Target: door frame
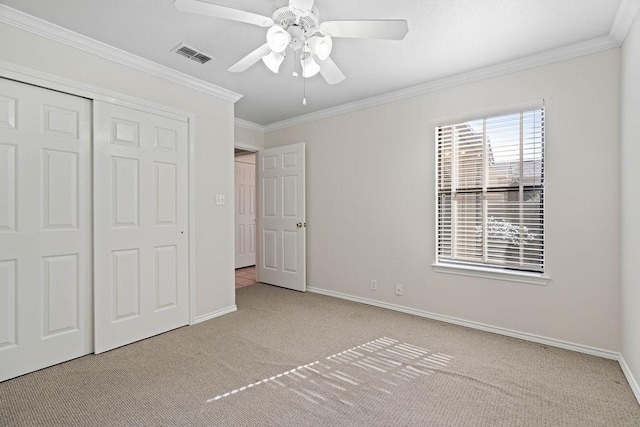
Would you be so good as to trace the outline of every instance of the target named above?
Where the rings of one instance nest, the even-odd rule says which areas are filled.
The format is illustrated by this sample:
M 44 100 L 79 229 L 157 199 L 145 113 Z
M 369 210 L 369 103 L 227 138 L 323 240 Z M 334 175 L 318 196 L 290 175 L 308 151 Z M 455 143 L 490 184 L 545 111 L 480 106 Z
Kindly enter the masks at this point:
M 264 150 L 264 147 L 257 146 L 238 142 L 234 142 L 234 149 L 240 149 L 254 154 L 256 161 L 255 166 L 257 172 L 257 155 L 259 150 Z M 234 209 L 234 224 L 233 228 L 234 236 L 234 258 L 236 251 L 236 241 L 235 234 L 236 230 L 235 219 L 235 171 L 234 173 L 234 197 L 233 201 Z M 257 235 L 256 236 L 256 266 L 257 264 L 259 247 L 257 244 Z M 255 185 L 257 186 L 257 177 L 257 173 L 253 175 L 255 175 L 256 181 Z M 235 258 L 233 266 L 235 272 Z M 235 278 L 234 280 L 234 293 L 235 291 Z M 234 157 L 234 168 L 235 166 L 235 155 Z M 257 188 L 256 186 L 256 196 L 257 198 Z M 256 275 L 256 282 L 258 281 Z M 255 232 L 257 233 L 257 227 Z M 257 199 L 255 202 L 257 203 Z M 256 273 L 257 275 L 257 268 Z M 257 216 L 257 210 L 256 213 Z
M 0 59 L 0 77 L 88 99 L 92 101 L 91 114 L 93 118 L 93 101 L 97 100 L 157 114 L 179 120 L 186 121 L 188 125 L 188 218 L 189 222 L 188 237 L 188 255 L 189 325 L 197 324 L 195 312 L 195 170 L 193 166 L 195 162 L 195 115 L 191 113 L 96 86 L 76 81 L 38 70 L 9 62 Z M 93 202 L 91 208 L 91 229 L 90 233 L 93 239 L 94 232 L 93 225 Z M 93 154 L 93 133 L 91 143 L 91 151 Z M 94 283 L 92 279 L 91 286 L 91 291 L 93 292 Z M 91 176 L 93 177 L 93 167 L 91 167 Z M 93 261 L 93 249 L 90 257 Z M 92 264 L 92 278 L 94 273 Z
M 234 148 L 241 149 L 249 152 L 256 153 L 261 150 L 266 149 L 263 147 L 261 147 L 243 143 L 235 142 L 234 144 Z
M 266 147 L 262 147 L 244 143 L 236 142 L 234 144 L 234 148 L 241 149 L 249 152 L 253 152 L 256 156 L 256 171 L 255 175 L 256 183 L 256 198 L 258 195 L 258 175 L 257 171 L 258 165 L 258 152 L 267 149 Z M 261 247 L 258 243 L 256 246 L 256 282 L 259 282 L 260 278 L 258 275 L 259 269 L 257 264 L 260 258 L 259 253 L 261 253 Z M 257 207 L 257 199 L 256 201 L 256 215 L 257 217 L 258 212 Z M 306 215 L 306 195 L 305 197 L 305 217 Z M 234 255 L 236 250 L 235 245 L 235 237 L 234 240 Z M 235 235 L 235 221 L 234 224 L 234 229 L 233 231 Z M 256 217 L 256 225 L 259 218 Z M 305 267 L 305 276 L 306 274 L 306 264 Z M 306 188 L 306 179 L 304 184 Z M 235 208 L 235 199 L 234 201 L 234 210 Z M 256 227 L 256 232 L 258 231 L 258 227 Z M 257 235 L 256 237 L 256 244 L 257 243 Z M 305 241 L 305 248 L 306 246 L 306 239 Z M 235 282 L 234 284 L 234 290 L 235 288 Z M 306 162 L 306 156 L 305 159 Z M 235 180 L 235 174 L 234 177 Z M 235 196 L 235 190 L 234 193 Z M 235 268 L 235 262 L 234 265 Z

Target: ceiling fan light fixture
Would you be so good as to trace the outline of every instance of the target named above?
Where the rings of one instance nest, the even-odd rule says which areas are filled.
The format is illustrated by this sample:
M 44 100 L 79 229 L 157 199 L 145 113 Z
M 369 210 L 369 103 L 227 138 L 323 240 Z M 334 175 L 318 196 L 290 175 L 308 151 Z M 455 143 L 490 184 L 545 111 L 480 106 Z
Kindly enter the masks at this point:
M 305 58 L 301 60 L 301 63 L 303 72 L 302 74 L 304 78 L 309 78 L 314 76 L 320 72 L 321 66 L 312 58 L 311 54 Z
M 284 60 L 285 56 L 280 53 L 272 51 L 267 55 L 263 56 L 262 59 L 264 63 L 272 72 L 278 74 L 280 66 Z
M 332 47 L 333 43 L 331 37 L 327 36 L 323 37 L 319 36 L 312 36 L 308 41 L 311 52 L 315 54 L 319 59 L 323 61 L 327 59 L 330 55 L 332 51 Z
M 331 58 L 333 43 L 332 38 L 378 39 L 401 40 L 405 38 L 409 30 L 407 21 L 397 19 L 320 21 L 318 9 L 315 5 L 316 0 L 272 0 L 277 2 L 277 8 L 270 17 L 226 6 L 210 3 L 211 0 L 171 0 L 179 11 L 252 24 L 267 29 L 265 42 L 228 68 L 229 72 L 238 73 L 246 71 L 261 59 L 271 71 L 278 74 L 287 49 L 291 49 L 295 56 L 294 64 L 302 63 L 303 77 L 308 78 L 320 73 L 328 84 L 333 85 L 343 81 L 346 77 Z M 192 55 L 195 49 L 182 53 L 203 63 L 209 57 L 202 55 Z M 292 75 L 297 76 L 295 69 Z
M 270 27 L 267 33 L 267 42 L 272 51 L 277 53 L 281 53 L 286 49 L 289 44 L 291 40 L 291 36 L 285 29 L 278 25 L 274 25 Z

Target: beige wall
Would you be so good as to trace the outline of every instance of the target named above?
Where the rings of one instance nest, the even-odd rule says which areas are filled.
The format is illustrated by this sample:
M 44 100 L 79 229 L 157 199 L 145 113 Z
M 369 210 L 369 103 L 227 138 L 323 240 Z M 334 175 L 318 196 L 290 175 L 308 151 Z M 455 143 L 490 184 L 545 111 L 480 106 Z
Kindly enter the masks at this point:
M 307 143 L 308 285 L 332 291 L 612 351 L 620 351 L 619 238 L 619 54 L 618 48 L 561 62 L 268 133 L 265 140 L 266 148 L 303 141 Z M 546 103 L 546 273 L 552 278 L 548 286 L 542 286 L 435 273 L 430 265 L 435 261 L 434 126 L 449 120 L 543 99 Z M 404 296 L 394 296 L 394 283 L 404 284 Z M 378 279 L 379 291 L 369 291 L 370 279 Z
M 62 44 L 4 24 L 0 24 L 0 59 L 66 78 L 193 113 L 196 118 L 195 143 L 195 211 L 196 315 L 201 316 L 235 305 L 233 267 L 234 263 L 233 202 L 224 206 L 215 206 L 215 194 L 226 194 L 231 201 L 233 194 L 233 166 L 234 108 L 233 103 L 201 93 Z
M 256 154 L 254 153 L 235 157 L 235 162 L 253 164 L 255 165 L 256 161 Z
M 640 259 L 640 193 L 637 188 L 640 182 L 640 19 L 639 13 L 622 47 L 622 117 L 621 182 L 622 203 L 621 216 L 622 238 L 621 289 L 622 311 L 622 354 L 636 380 L 640 382 L 640 271 L 637 264 Z M 640 400 L 640 390 L 636 389 L 638 399 Z
M 236 144 L 241 145 L 247 145 L 260 148 L 264 148 L 265 134 L 262 132 L 235 125 L 235 135 L 234 139 Z

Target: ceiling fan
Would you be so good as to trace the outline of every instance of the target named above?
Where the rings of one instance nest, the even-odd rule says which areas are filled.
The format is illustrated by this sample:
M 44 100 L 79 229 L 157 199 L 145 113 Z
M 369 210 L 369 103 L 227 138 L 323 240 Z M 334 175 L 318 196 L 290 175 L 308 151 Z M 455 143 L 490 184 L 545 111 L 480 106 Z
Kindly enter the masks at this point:
M 402 40 L 408 32 L 407 20 L 379 20 L 319 21 L 318 9 L 314 4 L 314 0 L 289 0 L 287 5 L 276 8 L 271 17 L 214 4 L 201 0 L 174 0 L 175 7 L 181 11 L 247 23 L 267 28 L 266 42 L 230 67 L 228 71 L 237 73 L 245 71 L 261 59 L 272 72 L 277 73 L 286 55 L 287 47 L 299 56 L 303 77 L 308 78 L 320 73 L 328 84 L 338 84 L 346 78 L 330 57 L 333 45 L 332 37 L 362 38 Z

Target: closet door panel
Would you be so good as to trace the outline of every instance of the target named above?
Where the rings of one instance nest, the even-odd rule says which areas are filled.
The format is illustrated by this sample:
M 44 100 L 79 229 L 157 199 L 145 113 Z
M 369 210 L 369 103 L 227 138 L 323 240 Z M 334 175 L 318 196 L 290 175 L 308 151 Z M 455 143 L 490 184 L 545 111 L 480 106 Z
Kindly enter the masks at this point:
M 189 318 L 188 235 L 188 122 L 104 102 L 94 101 L 95 149 L 94 153 L 95 255 L 95 340 L 97 353 L 105 351 L 188 324 Z
M 93 352 L 91 253 L 92 244 L 91 225 L 91 101 L 81 98 L 0 78 L 0 381 Z

